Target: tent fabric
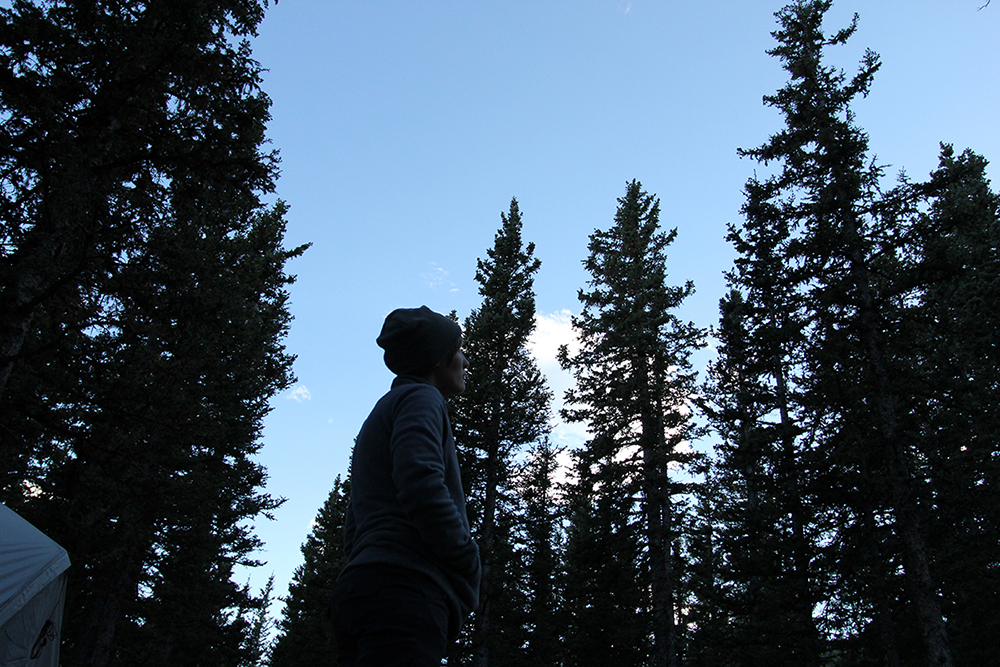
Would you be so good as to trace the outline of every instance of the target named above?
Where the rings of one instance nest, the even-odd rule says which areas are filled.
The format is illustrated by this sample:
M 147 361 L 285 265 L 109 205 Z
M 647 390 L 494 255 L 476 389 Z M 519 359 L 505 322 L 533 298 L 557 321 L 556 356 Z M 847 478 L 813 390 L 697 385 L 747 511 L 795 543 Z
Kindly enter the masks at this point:
M 66 573 L 62 573 L 27 602 L 25 606 L 4 625 L 0 627 L 0 667 L 57 667 L 59 663 L 61 631 L 61 622 L 65 597 Z
M 0 502 L 0 626 L 2 626 L 28 602 L 33 596 L 50 583 L 69 567 L 70 563 L 67 551 L 5 505 Z
M 0 503 L 0 666 L 29 664 L 21 661 L 20 654 L 26 650 L 37 654 L 31 665 L 57 664 L 41 659 L 53 655 L 58 659 L 58 634 L 61 629 L 62 609 L 65 593 L 65 572 L 71 563 L 64 549 L 9 508 Z

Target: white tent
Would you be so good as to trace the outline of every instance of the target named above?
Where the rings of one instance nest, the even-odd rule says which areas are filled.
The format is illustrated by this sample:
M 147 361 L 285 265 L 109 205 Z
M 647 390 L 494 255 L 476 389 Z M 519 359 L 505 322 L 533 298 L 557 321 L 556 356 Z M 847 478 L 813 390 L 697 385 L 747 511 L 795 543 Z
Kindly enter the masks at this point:
M 54 667 L 58 665 L 66 582 L 66 572 L 70 562 L 66 551 L 13 511 L 0 502 L 0 667 Z

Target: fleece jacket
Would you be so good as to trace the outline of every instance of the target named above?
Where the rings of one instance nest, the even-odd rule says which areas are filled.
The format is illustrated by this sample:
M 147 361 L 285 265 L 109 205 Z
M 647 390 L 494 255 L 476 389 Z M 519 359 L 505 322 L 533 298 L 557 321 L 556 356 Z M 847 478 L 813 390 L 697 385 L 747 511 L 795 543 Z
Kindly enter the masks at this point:
M 455 446 L 444 398 L 438 390 L 420 377 L 402 375 L 395 379 L 389 392 L 380 399 L 365 422 L 356 441 L 352 459 L 350 501 L 345 519 L 344 542 L 348 561 L 344 572 L 361 567 L 386 565 L 415 571 L 420 579 L 432 581 L 446 593 L 459 626 L 477 605 L 481 570 L 478 548 L 471 536 Z

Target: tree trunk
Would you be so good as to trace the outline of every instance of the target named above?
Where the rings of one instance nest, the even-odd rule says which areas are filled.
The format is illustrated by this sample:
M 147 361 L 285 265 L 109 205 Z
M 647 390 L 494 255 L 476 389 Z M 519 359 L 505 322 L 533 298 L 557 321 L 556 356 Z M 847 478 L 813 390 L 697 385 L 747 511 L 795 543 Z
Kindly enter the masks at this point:
M 796 427 L 790 414 L 786 371 L 780 357 L 776 353 L 774 361 L 774 376 L 776 383 L 776 398 L 779 412 L 781 432 L 783 465 L 786 487 L 785 493 L 789 503 L 788 511 L 792 521 L 792 558 L 794 565 L 792 580 L 795 599 L 795 617 L 801 633 L 796 633 L 801 639 L 795 656 L 803 667 L 812 667 L 818 664 L 819 658 L 818 632 L 813 617 L 813 606 L 810 588 L 810 558 L 805 533 L 805 508 L 802 503 L 801 484 L 798 474 L 798 455 L 795 447 Z
M 490 427 L 487 444 L 486 478 L 481 533 L 479 544 L 482 561 L 482 568 L 479 605 L 475 613 L 475 626 L 474 630 L 475 644 L 473 656 L 474 667 L 488 667 L 492 629 L 491 620 L 491 608 L 493 588 L 493 572 L 496 512 L 499 477 L 498 471 L 499 461 L 500 418 L 501 410 L 499 396 L 495 394 L 490 417 Z M 501 387 L 503 368 L 498 366 L 495 381 L 495 387 Z
M 858 221 L 852 217 L 845 222 L 851 241 L 851 277 L 858 292 L 860 334 L 867 353 L 868 370 L 876 384 L 876 399 L 884 452 L 888 469 L 896 536 L 902 545 L 904 574 L 914 607 L 929 667 L 953 667 L 947 632 L 938 595 L 930 573 L 924 540 L 920 529 L 917 502 L 907 458 L 906 445 L 902 437 L 896 412 L 896 402 L 883 349 L 868 272 L 862 247 Z
M 886 570 L 874 524 L 875 510 L 869 494 L 865 494 L 863 501 L 865 505 L 861 508 L 864 536 L 869 558 L 875 571 L 876 621 L 883 650 L 886 667 L 901 667 L 894 624 L 886 587 Z M 857 445 L 861 451 L 862 481 L 864 488 L 872 488 L 867 462 L 867 457 L 861 441 L 857 438 Z
M 673 601 L 674 589 L 674 576 L 671 559 L 671 501 L 666 469 L 667 444 L 665 440 L 665 429 L 662 396 L 663 379 L 656 377 L 654 384 L 654 392 L 647 404 L 646 410 L 655 409 L 654 415 L 648 412 L 643 421 L 643 450 L 646 528 L 649 545 L 649 562 L 651 582 L 653 652 L 651 664 L 655 667 L 677 667 L 676 633 Z M 648 377 L 646 364 L 644 359 L 638 365 L 640 377 Z
M 479 546 L 482 556 L 482 569 L 479 605 L 475 613 L 475 633 L 476 641 L 473 660 L 474 667 L 489 667 L 489 653 L 490 635 L 492 631 L 490 614 L 491 610 L 493 563 L 493 549 L 494 543 L 496 498 L 497 497 L 495 463 L 488 468 L 487 477 L 487 486 L 484 501 L 483 522 Z M 490 460 L 495 459 L 495 449 L 491 448 Z

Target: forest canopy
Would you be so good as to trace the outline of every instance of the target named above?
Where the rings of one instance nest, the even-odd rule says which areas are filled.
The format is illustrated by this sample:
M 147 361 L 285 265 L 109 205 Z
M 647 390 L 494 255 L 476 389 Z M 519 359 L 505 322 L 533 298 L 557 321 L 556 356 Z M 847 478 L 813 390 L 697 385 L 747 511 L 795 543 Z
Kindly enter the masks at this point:
M 684 228 L 638 178 L 625 182 L 613 216 L 590 234 L 572 327 L 579 347 L 561 349 L 558 362 L 574 378 L 559 417 L 586 427 L 586 440 L 570 451 L 552 442 L 554 395 L 529 347 L 537 323 L 535 279 L 546 270 L 524 223 L 534 215 L 513 198 L 475 269 L 480 302 L 462 322 L 470 367 L 467 393 L 449 399 L 472 527 L 483 557 L 482 601 L 453 648 L 448 664 L 673 667 L 983 665 L 1000 662 L 1000 649 L 984 638 L 1000 635 L 999 379 L 1000 199 L 987 178 L 987 159 L 973 149 L 941 143 L 933 173 L 916 180 L 879 162 L 854 110 L 878 85 L 882 59 L 869 49 L 850 72 L 830 63 L 857 32 L 860 18 L 829 28 L 830 0 L 795 0 L 777 12 L 771 54 L 787 80 L 762 101 L 777 114 L 768 140 L 739 152 L 747 166 L 742 206 L 726 237 L 734 255 L 713 327 L 697 326 L 679 314 L 697 286 L 672 270 L 671 253 Z M 238 574 L 260 564 L 262 543 L 253 526 L 284 502 L 266 492 L 267 471 L 257 459 L 270 399 L 294 384 L 288 263 L 307 249 L 285 246 L 287 206 L 274 198 L 279 155 L 266 144 L 270 105 L 249 46 L 268 4 L 249 0 L 149 0 L 135 3 L 16 0 L 0 9 L 0 498 L 71 553 L 61 660 L 66 666 L 213 665 L 290 667 L 335 664 L 336 646 L 327 641 L 329 591 L 344 561 L 341 531 L 351 483 L 337 476 L 315 520 L 277 622 L 268 618 L 272 590 L 254 591 Z M 691 359 L 712 342 L 713 360 L 700 375 Z

